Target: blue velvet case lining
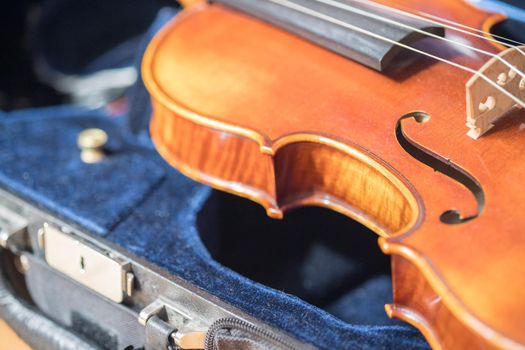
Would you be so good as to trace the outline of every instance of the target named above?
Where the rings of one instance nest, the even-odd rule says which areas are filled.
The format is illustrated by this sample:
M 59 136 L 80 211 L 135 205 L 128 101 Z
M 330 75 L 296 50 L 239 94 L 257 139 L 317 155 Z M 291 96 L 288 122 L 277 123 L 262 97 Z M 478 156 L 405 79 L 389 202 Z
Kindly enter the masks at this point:
M 167 165 L 149 145 L 144 128 L 147 124 L 145 117 L 148 108 L 143 87 L 139 83 L 132 92 L 132 108 L 129 114 L 121 118 L 109 117 L 103 109 L 91 110 L 67 106 L 23 111 L 0 115 L 0 186 L 60 217 L 85 228 L 93 234 L 102 237 L 180 277 L 255 317 L 285 331 L 298 338 L 325 349 L 408 349 L 429 347 L 420 333 L 408 325 L 397 322 L 390 322 L 377 306 L 389 301 L 385 300 L 391 293 L 390 278 L 374 274 L 325 308 L 340 316 L 340 319 L 294 296 L 252 281 L 215 261 L 203 243 L 204 228 L 198 221 L 214 225 L 219 214 L 214 210 L 208 211 L 203 208 L 214 201 L 214 191 L 185 177 Z M 108 156 L 102 163 L 89 165 L 81 163 L 75 138 L 81 130 L 91 127 L 103 128 L 109 135 Z M 353 271 L 357 268 L 353 260 L 323 260 L 327 255 L 315 246 L 314 252 L 320 265 L 339 263 L 329 266 L 335 270 Z M 153 26 L 153 33 L 174 14 L 164 11 Z M 128 130 L 128 126 L 140 135 L 133 135 Z M 272 259 L 272 252 L 267 252 L 266 259 Z M 246 236 L 252 232 L 246 228 Z
M 119 152 L 119 157 L 108 157 L 106 161 L 91 167 L 81 162 L 75 145 L 77 134 L 92 125 L 95 118 L 102 129 L 115 128 L 115 123 L 108 119 L 96 118 L 99 111 L 90 112 L 94 116 L 88 117 L 71 115 L 71 110 L 67 108 L 54 108 L 47 110 L 43 109 L 12 114 L 1 126 L 0 145 L 0 164 L 4 165 L 0 174 L 0 180 L 5 187 L 17 192 L 36 203 L 40 204 L 69 219 L 79 223 L 94 233 L 104 235 L 125 217 L 130 210 L 138 205 L 154 184 L 158 183 L 164 175 L 164 169 L 159 164 L 147 159 L 139 149 L 124 149 L 122 135 L 113 133 L 108 146 L 108 153 Z M 61 115 L 69 115 L 58 124 L 56 122 Z M 112 181 L 107 181 L 107 174 L 111 174 Z

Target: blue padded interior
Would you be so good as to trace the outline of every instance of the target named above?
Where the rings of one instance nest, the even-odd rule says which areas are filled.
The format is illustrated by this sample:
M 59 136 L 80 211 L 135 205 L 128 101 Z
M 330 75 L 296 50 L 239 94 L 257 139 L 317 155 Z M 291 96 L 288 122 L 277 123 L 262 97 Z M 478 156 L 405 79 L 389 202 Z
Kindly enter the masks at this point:
M 108 118 L 101 118 L 101 111 L 72 110 L 66 107 L 54 108 L 12 113 L 0 126 L 0 163 L 2 167 L 0 174 L 0 182 L 3 186 L 19 193 L 32 201 L 48 208 L 56 214 L 79 223 L 97 234 L 104 235 L 125 217 L 131 209 L 137 206 L 154 185 L 160 182 L 164 175 L 164 169 L 156 162 L 149 160 L 142 150 L 130 148 L 124 141 L 119 131 L 119 125 Z M 107 130 L 110 136 L 108 152 L 115 154 L 104 162 L 91 166 L 84 163 L 79 159 L 76 139 L 79 132 L 91 126 L 95 126 Z M 110 173 L 112 181 L 107 180 Z
M 0 185 L 45 209 L 110 241 L 254 316 L 303 340 L 325 349 L 406 349 L 429 348 L 419 332 L 410 326 L 387 318 L 381 307 L 391 300 L 391 281 L 384 267 L 388 265 L 379 255 L 372 236 L 347 231 L 363 229 L 350 220 L 323 209 L 302 209 L 291 213 L 282 223 L 266 218 L 262 209 L 255 204 L 212 190 L 185 177 L 169 166 L 158 156 L 140 127 L 130 132 L 129 125 L 147 125 L 145 115 L 135 111 L 148 109 L 143 105 L 145 91 L 139 83 L 133 94 L 143 97 L 133 99 L 131 111 L 117 118 L 102 109 L 92 110 L 68 106 L 29 110 L 0 114 Z M 79 131 L 89 127 L 103 128 L 109 133 L 108 157 L 101 163 L 89 165 L 80 162 L 76 141 Z M 154 25 L 154 31 L 170 17 L 165 12 Z

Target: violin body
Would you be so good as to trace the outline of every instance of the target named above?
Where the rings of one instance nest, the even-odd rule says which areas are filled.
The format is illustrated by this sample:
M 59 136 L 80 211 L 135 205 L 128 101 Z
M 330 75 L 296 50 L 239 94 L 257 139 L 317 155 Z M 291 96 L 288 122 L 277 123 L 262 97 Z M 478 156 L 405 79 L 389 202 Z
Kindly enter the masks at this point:
M 399 71 L 378 72 L 271 25 L 222 5 L 201 3 L 188 8 L 165 28 L 153 41 L 146 54 L 143 65 L 144 80 L 152 96 L 154 112 L 151 124 L 151 135 L 161 155 L 181 172 L 198 181 L 253 200 L 265 207 L 269 216 L 279 218 L 290 208 L 308 205 L 324 206 L 357 220 L 377 233 L 381 249 L 392 256 L 393 303 L 386 307 L 388 315 L 409 322 L 420 330 L 434 348 L 477 348 L 496 349 L 525 348 L 525 219 L 518 206 L 525 201 L 525 119 L 522 109 L 513 110 L 478 141 L 466 136 L 465 119 L 465 85 L 472 74 L 442 62 L 421 58 Z M 461 0 L 432 1 L 397 0 L 381 2 L 422 11 L 481 30 L 487 30 L 503 17 L 479 10 Z M 426 38 L 417 45 L 461 65 L 482 66 L 488 58 L 476 52 L 458 54 L 458 50 Z M 447 36 L 496 54 L 503 49 L 493 42 L 455 31 Z

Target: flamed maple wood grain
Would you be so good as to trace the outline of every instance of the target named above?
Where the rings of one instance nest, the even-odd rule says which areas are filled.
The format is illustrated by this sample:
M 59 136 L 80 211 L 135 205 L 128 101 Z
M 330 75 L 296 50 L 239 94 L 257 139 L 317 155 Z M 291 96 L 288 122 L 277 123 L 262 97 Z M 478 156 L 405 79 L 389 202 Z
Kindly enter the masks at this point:
M 241 194 L 260 203 L 267 208 L 272 216 L 280 217 L 275 201 L 275 187 L 268 177 L 271 173 L 272 165 L 270 157 L 260 152 L 259 144 L 248 138 L 225 131 L 217 130 L 205 127 L 184 118 L 173 118 L 172 111 L 155 101 L 153 105 L 156 115 L 151 124 L 151 134 L 155 136 L 154 140 L 160 153 L 183 172 L 190 176 L 199 178 L 201 181 L 220 188 Z
M 341 212 L 363 223 L 381 235 L 380 245 L 384 252 L 393 255 L 394 301 L 389 313 L 417 326 L 434 347 L 463 349 L 466 343 L 488 348 L 523 349 L 525 344 L 525 304 L 522 297 L 525 283 L 525 217 L 518 208 L 525 200 L 525 163 L 524 112 L 515 111 L 479 140 L 474 141 L 465 135 L 465 86 L 470 74 L 443 63 L 422 58 L 402 73 L 380 74 L 269 25 L 221 6 L 201 4 L 187 9 L 155 38 L 145 54 L 142 75 L 155 103 L 151 129 L 152 137 L 162 155 L 182 172 L 199 181 L 252 199 L 262 204 L 272 217 L 281 217 L 286 209 L 303 205 L 322 205 Z M 478 202 L 463 185 L 411 157 L 397 142 L 394 129 L 400 117 L 421 110 L 431 117 L 424 125 L 411 120 L 402 120 L 403 133 L 416 145 L 452 162 L 480 183 L 485 193 L 485 207 L 479 218 L 460 225 L 447 225 L 438 219 L 445 210 L 456 209 L 465 217 L 478 213 Z M 383 3 L 417 9 L 475 28 L 486 29 L 502 17 L 478 10 L 461 0 L 423 2 L 414 0 L 383 1 Z M 488 58 L 478 53 L 462 51 L 425 39 L 419 46 L 461 64 L 480 68 Z M 499 52 L 497 45 L 462 33 L 447 32 L 447 36 L 493 53 Z
M 412 196 L 408 188 L 404 187 L 401 181 L 397 182 L 385 176 L 386 170 L 371 159 L 364 160 L 365 156 L 361 153 L 357 156 L 351 154 L 335 146 L 321 143 L 318 138 L 317 142 L 302 141 L 290 143 L 278 150 L 274 158 L 278 205 L 285 210 L 292 207 L 310 204 L 328 206 L 356 219 L 369 226 L 379 234 L 387 236 L 389 232 L 397 232 L 413 225 L 412 220 L 416 220 L 418 210 L 416 200 Z M 307 140 L 307 135 L 296 135 L 301 136 L 300 140 Z M 331 169 L 330 173 L 326 173 L 325 169 Z

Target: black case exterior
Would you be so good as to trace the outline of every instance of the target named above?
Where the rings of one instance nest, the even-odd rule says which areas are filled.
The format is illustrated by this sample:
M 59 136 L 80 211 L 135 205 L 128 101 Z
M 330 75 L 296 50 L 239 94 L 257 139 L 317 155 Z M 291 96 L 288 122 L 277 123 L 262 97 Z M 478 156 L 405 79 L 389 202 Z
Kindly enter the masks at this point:
M 201 349 L 235 349 L 239 341 L 252 343 L 253 347 L 248 349 L 308 349 L 313 347 L 296 340 L 280 331 L 268 326 L 180 279 L 107 242 L 76 228 L 5 191 L 0 189 L 0 221 L 6 238 L 0 251 L 2 273 L 0 277 L 0 315 L 33 349 L 161 349 L 176 348 L 175 337 L 196 331 L 202 332 L 202 341 L 210 328 L 215 333 L 207 346 L 203 341 Z M 135 276 L 133 293 L 127 294 L 121 304 L 113 301 L 51 267 L 46 261 L 45 240 L 41 235 L 43 227 L 53 227 L 77 241 L 79 245 L 87 246 L 115 259 L 125 260 L 129 271 Z M 9 222 L 13 219 L 7 213 L 26 219 L 26 226 L 9 233 Z

